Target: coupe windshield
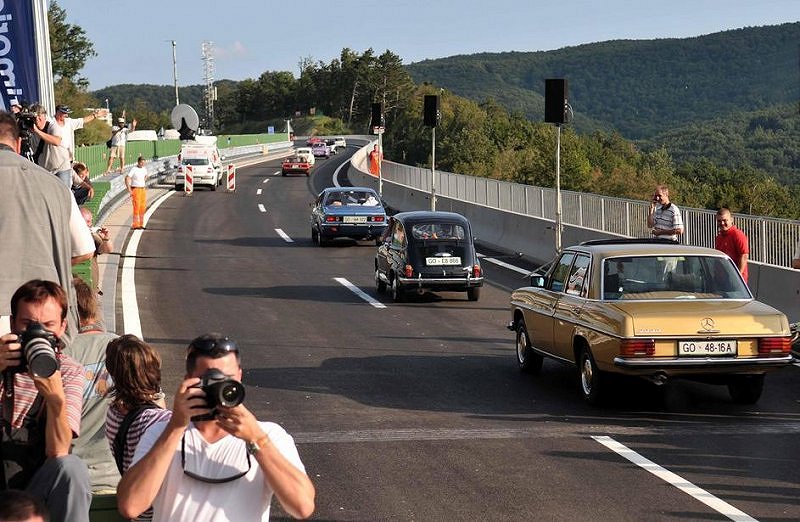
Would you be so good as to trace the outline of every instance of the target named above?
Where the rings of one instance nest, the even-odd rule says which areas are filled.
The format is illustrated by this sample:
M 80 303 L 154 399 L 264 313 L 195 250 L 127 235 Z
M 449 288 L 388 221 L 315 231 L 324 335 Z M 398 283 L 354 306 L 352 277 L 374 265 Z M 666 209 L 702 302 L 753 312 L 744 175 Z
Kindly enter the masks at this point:
M 647 256 L 645 257 L 626 257 L 608 258 L 603 261 L 603 299 L 610 300 L 636 299 L 641 300 L 684 299 L 748 299 L 753 298 L 731 261 L 725 257 L 703 256 Z

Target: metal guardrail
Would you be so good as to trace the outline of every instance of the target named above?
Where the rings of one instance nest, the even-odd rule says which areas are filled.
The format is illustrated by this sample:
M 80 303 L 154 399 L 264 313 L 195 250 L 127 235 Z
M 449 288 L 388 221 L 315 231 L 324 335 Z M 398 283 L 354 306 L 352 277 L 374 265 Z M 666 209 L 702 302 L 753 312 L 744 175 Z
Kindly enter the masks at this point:
M 505 211 L 555 221 L 556 191 L 551 189 L 441 171 L 437 171 L 436 191 L 438 196 L 447 197 Z M 626 237 L 648 237 L 647 221 L 649 202 L 602 196 L 596 194 L 562 191 L 562 222 L 566 224 Z M 750 261 L 780 267 L 789 267 L 800 238 L 800 221 L 741 214 L 734 214 L 736 225 L 749 237 Z M 717 230 L 714 210 L 678 207 L 681 211 L 685 227 L 683 243 L 713 248 Z M 385 161 L 382 170 L 383 179 L 428 192 L 431 186 L 431 170 Z

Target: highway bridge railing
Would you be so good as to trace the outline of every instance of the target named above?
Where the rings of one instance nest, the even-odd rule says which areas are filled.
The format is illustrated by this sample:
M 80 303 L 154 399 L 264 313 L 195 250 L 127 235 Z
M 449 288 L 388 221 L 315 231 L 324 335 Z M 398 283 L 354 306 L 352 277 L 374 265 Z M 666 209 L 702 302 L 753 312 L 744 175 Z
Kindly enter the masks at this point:
M 538 261 L 549 260 L 555 253 L 555 227 L 556 193 L 553 189 L 440 171 L 436 171 L 437 210 L 452 210 L 468 217 L 479 240 L 506 251 L 521 253 Z M 734 214 L 736 225 L 748 235 L 750 249 L 749 286 L 757 298 L 783 311 L 792 320 L 800 320 L 800 272 L 789 268 L 800 237 L 800 221 L 741 214 Z M 648 237 L 647 216 L 650 202 L 602 196 L 596 194 L 562 191 L 562 244 L 566 246 L 590 239 L 621 237 Z M 392 208 L 403 210 L 430 210 L 431 170 L 384 160 L 382 167 L 384 198 Z M 678 193 L 676 199 L 685 223 L 684 243 L 713 248 L 716 231 L 715 210 L 680 207 Z M 361 149 L 353 156 L 349 173 L 352 182 L 377 187 L 377 180 L 367 172 L 366 157 L 374 142 Z

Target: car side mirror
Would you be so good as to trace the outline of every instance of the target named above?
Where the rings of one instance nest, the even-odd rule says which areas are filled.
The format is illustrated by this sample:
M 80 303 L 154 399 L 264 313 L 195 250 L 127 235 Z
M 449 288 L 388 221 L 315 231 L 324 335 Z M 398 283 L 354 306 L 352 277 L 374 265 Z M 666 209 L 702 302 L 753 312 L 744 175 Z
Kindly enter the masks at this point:
M 530 276 L 530 286 L 532 287 L 539 288 L 543 288 L 545 285 L 545 277 L 542 275 L 535 274 Z

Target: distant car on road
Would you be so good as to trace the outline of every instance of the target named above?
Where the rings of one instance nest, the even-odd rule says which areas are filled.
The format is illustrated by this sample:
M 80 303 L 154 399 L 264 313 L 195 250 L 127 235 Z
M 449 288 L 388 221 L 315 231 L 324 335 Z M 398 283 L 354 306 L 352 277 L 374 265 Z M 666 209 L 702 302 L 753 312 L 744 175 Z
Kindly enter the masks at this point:
M 334 140 L 335 147 L 338 149 L 346 149 L 347 146 L 345 138 L 341 137 L 335 137 Z
M 390 218 L 389 226 L 381 240 L 375 259 L 375 281 L 378 292 L 383 292 L 390 287 L 393 300 L 397 302 L 405 300 L 410 292 L 437 291 L 466 291 L 469 301 L 478 301 L 484 280 L 481 265 L 476 253 L 469 221 L 460 214 L 447 212 L 413 211 L 396 214 Z
M 315 163 L 315 158 L 312 151 L 311 147 L 299 147 L 295 149 L 295 154 L 301 158 L 307 161 L 313 166 Z
M 377 241 L 383 235 L 388 219 L 380 197 L 373 189 L 365 187 L 330 187 L 320 193 L 312 205 L 311 214 L 311 234 L 313 242 L 321 246 L 336 238 L 349 238 L 357 240 L 368 240 Z
M 310 136 L 306 141 L 306 145 L 310 147 L 314 145 L 312 144 L 318 143 L 322 141 L 322 138 L 315 136 Z
M 291 173 L 299 173 L 304 174 L 308 177 L 310 174 L 311 164 L 299 156 L 292 156 L 284 159 L 282 163 L 282 171 L 281 169 L 282 176 L 286 176 Z
M 331 154 L 336 154 L 337 152 L 337 146 L 336 148 L 335 140 L 331 138 L 325 140 L 325 144 L 328 145 Z
M 755 300 L 731 259 L 719 251 L 655 239 L 590 241 L 566 249 L 554 259 L 546 273 L 531 276 L 530 286 L 515 289 L 511 296 L 511 328 L 516 334 L 516 360 L 521 371 L 539 373 L 545 356 L 578 367 L 580 386 L 584 399 L 591 404 L 599 404 L 606 393 L 609 379 L 614 374 L 644 377 L 660 385 L 672 378 L 686 378 L 727 385 L 732 401 L 745 404 L 755 403 L 761 396 L 766 372 L 790 364 L 792 339 L 788 321 L 783 313 Z
M 316 142 L 311 146 L 313 155 L 316 157 L 322 157 L 326 158 L 326 159 L 330 157 L 331 153 L 329 146 L 324 142 Z

